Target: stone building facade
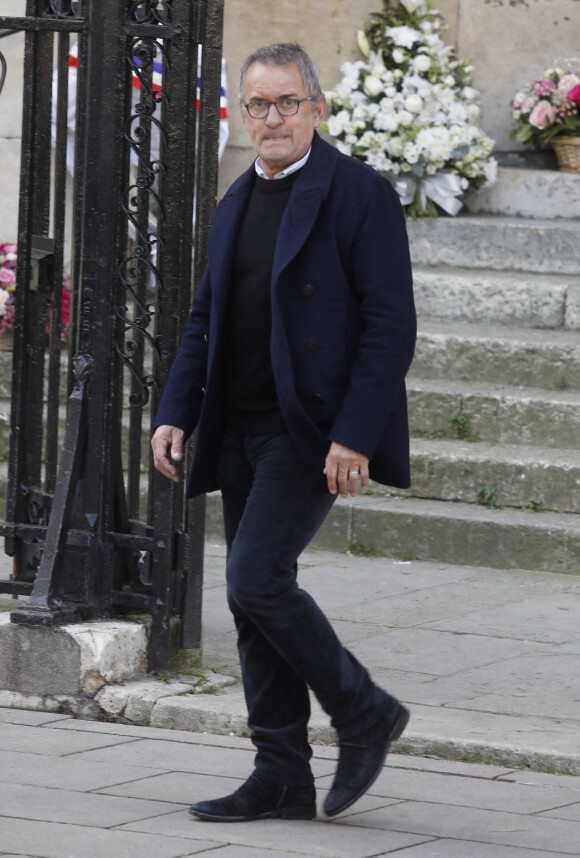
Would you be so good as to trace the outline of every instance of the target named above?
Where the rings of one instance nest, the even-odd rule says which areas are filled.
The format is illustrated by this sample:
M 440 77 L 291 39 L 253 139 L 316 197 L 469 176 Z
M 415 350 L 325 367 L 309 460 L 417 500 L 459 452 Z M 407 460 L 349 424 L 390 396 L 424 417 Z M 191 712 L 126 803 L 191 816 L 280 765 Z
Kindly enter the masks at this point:
M 439 9 L 448 24 L 446 38 L 460 56 L 470 59 L 474 66 L 474 85 L 481 91 L 483 111 L 481 126 L 495 140 L 497 151 L 518 149 L 509 139 L 511 99 L 519 87 L 528 80 L 539 75 L 557 59 L 580 55 L 580 0 L 433 0 L 433 7 Z M 247 0 L 225 0 L 224 52 L 228 67 L 230 141 L 220 169 L 220 191 L 224 190 L 230 182 L 252 159 L 237 108 L 238 72 L 243 59 L 255 47 L 275 41 L 299 41 L 311 53 L 318 65 L 323 87 L 332 88 L 340 79 L 340 67 L 343 62 L 357 57 L 356 34 L 371 12 L 383 9 L 381 0 Z M 0 98 L 0 156 L 2 167 L 0 218 L 0 239 L 15 240 L 16 229 L 22 87 L 21 75 L 23 36 L 19 34 L 0 41 L 0 48 L 8 59 L 8 79 Z M 23 14 L 23 0 L 0 0 L 0 14 Z
M 580 0 L 433 0 L 432 8 L 440 10 L 448 25 L 446 39 L 456 50 L 459 57 L 469 59 L 474 66 L 474 85 L 481 91 L 483 113 L 480 126 L 496 141 L 496 150 L 503 151 L 522 148 L 508 139 L 511 126 L 510 103 L 515 92 L 527 81 L 538 76 L 558 58 L 580 57 Z M 222 165 L 220 185 L 223 189 L 247 163 L 252 154 L 246 150 L 247 140 L 236 107 L 237 73 L 246 55 L 257 46 L 280 40 L 300 42 L 317 62 L 324 90 L 332 88 L 341 78 L 340 67 L 344 61 L 357 58 L 356 31 L 362 27 L 371 12 L 384 9 L 381 0 L 253 0 L 226 0 L 224 51 L 229 68 L 230 116 L 230 144 Z

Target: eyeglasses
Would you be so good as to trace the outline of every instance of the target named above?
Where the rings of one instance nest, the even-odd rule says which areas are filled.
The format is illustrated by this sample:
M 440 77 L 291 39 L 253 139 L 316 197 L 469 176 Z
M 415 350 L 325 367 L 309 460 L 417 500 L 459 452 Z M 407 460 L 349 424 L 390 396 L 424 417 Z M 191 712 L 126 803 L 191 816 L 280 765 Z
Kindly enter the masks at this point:
M 300 99 L 289 97 L 282 97 L 274 101 L 269 101 L 261 99 L 254 99 L 250 102 L 244 105 L 250 116 L 255 119 L 265 119 L 269 114 L 270 108 L 273 104 L 281 117 L 288 117 L 297 114 L 301 103 L 316 100 L 312 97 L 308 97 Z

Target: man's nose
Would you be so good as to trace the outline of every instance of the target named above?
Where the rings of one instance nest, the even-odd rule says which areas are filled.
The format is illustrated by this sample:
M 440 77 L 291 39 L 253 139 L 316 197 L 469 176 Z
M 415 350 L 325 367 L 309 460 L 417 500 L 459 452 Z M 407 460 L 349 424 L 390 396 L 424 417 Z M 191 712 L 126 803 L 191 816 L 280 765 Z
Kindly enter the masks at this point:
M 270 126 L 278 126 L 283 120 L 278 111 L 276 107 L 275 103 L 270 103 L 268 113 L 266 117 L 266 124 Z

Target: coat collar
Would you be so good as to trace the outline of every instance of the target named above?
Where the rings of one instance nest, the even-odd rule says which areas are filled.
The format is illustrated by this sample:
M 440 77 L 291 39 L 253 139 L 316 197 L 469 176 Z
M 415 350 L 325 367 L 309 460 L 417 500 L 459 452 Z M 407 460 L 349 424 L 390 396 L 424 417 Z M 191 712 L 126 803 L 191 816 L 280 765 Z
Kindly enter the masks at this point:
M 299 172 L 292 193 L 307 192 L 316 188 L 321 190 L 321 199 L 326 199 L 331 183 L 336 163 L 339 157 L 339 152 L 334 147 L 327 143 L 315 132 L 312 143 L 312 150 L 307 162 Z M 222 204 L 231 201 L 245 204 L 249 191 L 253 184 L 256 175 L 253 161 L 251 166 L 234 182 L 222 200 Z
M 315 132 L 312 144 L 312 151 L 306 164 L 298 173 L 280 228 L 273 268 L 273 282 L 277 280 L 282 270 L 300 250 L 314 225 L 321 204 L 328 196 L 337 161 L 340 156 L 338 150 L 324 141 Z M 234 245 L 250 192 L 255 180 L 255 168 L 253 164 L 233 183 L 219 205 L 219 227 L 212 231 L 210 238 L 210 257 L 219 270 L 213 272 L 217 281 L 229 281 Z

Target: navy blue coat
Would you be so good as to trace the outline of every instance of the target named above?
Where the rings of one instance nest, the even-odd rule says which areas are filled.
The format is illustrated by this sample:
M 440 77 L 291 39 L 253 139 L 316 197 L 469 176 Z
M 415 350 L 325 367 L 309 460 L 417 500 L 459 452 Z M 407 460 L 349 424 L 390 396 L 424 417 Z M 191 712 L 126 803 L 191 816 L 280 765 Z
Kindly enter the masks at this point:
M 307 463 L 321 474 L 332 439 L 370 458 L 370 478 L 385 484 L 406 488 L 410 482 L 408 425 L 404 378 L 413 357 L 416 330 L 411 271 L 405 220 L 399 199 L 389 182 L 363 163 L 343 155 L 315 134 L 311 154 L 296 180 L 279 229 L 272 274 L 272 319 L 271 358 L 280 406 L 287 427 Z M 228 294 L 235 241 L 253 182 L 253 164 L 231 187 L 217 207 L 209 239 L 209 262 L 193 303 L 182 342 L 161 401 L 155 423 L 181 427 L 188 436 L 198 425 L 196 450 L 188 483 L 188 496 L 217 489 L 216 466 L 223 430 L 223 358 Z

